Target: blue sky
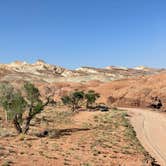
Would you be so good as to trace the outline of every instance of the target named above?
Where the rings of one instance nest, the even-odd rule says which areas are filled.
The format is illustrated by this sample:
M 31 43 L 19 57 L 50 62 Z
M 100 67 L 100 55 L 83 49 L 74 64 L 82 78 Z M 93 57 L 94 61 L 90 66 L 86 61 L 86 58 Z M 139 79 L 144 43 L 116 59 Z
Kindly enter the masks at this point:
M 120 66 L 127 66 L 131 67 L 139 65 L 144 65 L 156 67 L 166 67 L 166 0 L 0 0 L 0 63 L 8 63 L 15 60 L 33 62 L 38 59 L 42 59 L 51 64 L 55 64 L 69 68 L 75 68 L 81 66 L 91 66 L 102 67 L 111 65 Z

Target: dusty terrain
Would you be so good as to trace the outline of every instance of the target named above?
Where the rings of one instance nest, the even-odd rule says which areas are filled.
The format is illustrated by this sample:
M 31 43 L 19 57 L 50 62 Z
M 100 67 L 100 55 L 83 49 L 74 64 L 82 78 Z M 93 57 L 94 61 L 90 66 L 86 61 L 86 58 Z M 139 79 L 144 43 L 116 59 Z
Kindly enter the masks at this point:
M 84 83 L 78 83 L 70 82 L 66 83 L 60 82 L 62 83 L 42 84 L 44 83 L 38 85 L 43 93 L 44 94 L 47 86 L 52 87 L 50 88 L 56 90 L 55 96 L 55 100 L 59 100 L 60 96 L 61 96 L 75 89 L 80 89 L 85 90 L 92 89 L 101 94 L 101 96 L 98 102 L 103 102 L 108 104 L 111 106 L 133 107 L 150 108 L 155 108 L 155 104 L 156 106 L 159 104 L 161 105 L 155 110 L 165 111 L 166 109 L 166 72 L 161 72 L 161 73 L 150 76 L 139 77 L 135 78 L 131 78 L 113 81 L 109 82 L 91 81 Z
M 92 112 L 81 112 L 78 114 L 73 114 L 65 108 L 54 108 L 46 110 L 33 121 L 31 130 L 29 136 L 16 136 L 10 125 L 5 123 L 3 112 L 0 113 L 0 164 L 7 165 L 55 165 L 59 166 L 64 165 L 81 165 L 85 166 L 102 165 L 122 165 L 133 166 L 150 165 L 153 160 L 139 143 L 125 113 L 116 111 L 110 111 L 110 113 Z M 48 64 L 40 60 L 33 64 L 17 61 L 10 64 L 0 64 L 0 82 L 10 82 L 17 88 L 21 87 L 24 81 L 29 81 L 34 83 L 40 90 L 42 97 L 45 97 L 50 89 L 54 94 L 54 100 L 58 102 L 63 95 L 67 94 L 76 89 L 88 91 L 92 89 L 99 93 L 101 97 L 99 98 L 98 103 L 104 103 L 112 107 L 120 106 L 125 107 L 150 108 L 160 111 L 166 111 L 166 70 L 149 68 L 143 66 L 134 68 L 116 67 L 112 66 L 100 69 L 91 67 L 81 67 L 75 70 L 70 70 L 57 66 Z M 138 133 L 139 138 L 142 143 L 147 149 L 159 162 L 164 163 L 165 157 L 164 141 L 158 137 L 148 138 L 153 134 L 155 134 L 157 129 L 161 129 L 161 135 L 165 138 L 163 125 L 165 116 L 159 114 L 157 123 L 160 127 L 156 126 L 155 115 L 145 111 L 145 115 L 140 109 L 140 113 L 130 111 L 134 116 L 132 122 Z M 50 133 L 45 137 L 39 137 L 39 132 L 42 132 L 47 129 Z M 145 126 L 144 130 L 137 126 L 143 123 L 142 117 L 146 118 Z M 156 142 L 160 142 L 161 144 L 151 147 Z M 149 129 L 152 122 L 154 127 Z M 146 132 L 141 133 L 141 129 Z
M 162 113 L 152 111 L 143 109 L 130 108 L 126 108 L 126 111 L 127 109 L 130 116 L 131 114 L 131 121 L 137 133 L 137 135 L 142 144 L 149 152 L 158 162 L 160 164 L 163 166 L 165 166 L 166 164 L 166 146 L 165 142 L 166 134 L 166 115 Z
M 80 89 L 84 90 L 93 89 L 101 94 L 100 102 L 108 103 L 112 106 L 137 107 L 151 107 L 160 102 L 161 106 L 157 109 L 164 111 L 166 110 L 166 71 L 165 69 L 156 69 L 144 67 L 143 66 L 134 68 L 116 67 L 112 66 L 104 68 L 81 67 L 75 70 L 71 70 L 67 69 L 57 66 L 48 64 L 41 60 L 40 60 L 33 64 L 29 64 L 25 62 L 21 62 L 17 61 L 10 64 L 0 64 L 0 82 L 10 82 L 16 86 L 20 86 L 24 81 L 30 81 L 39 87 L 41 92 L 44 97 L 47 92 L 49 86 L 55 93 L 54 98 L 56 100 L 60 100 L 61 96 L 68 93 L 72 90 L 76 89 Z
M 143 78 L 128 79 L 124 80 L 115 81 L 111 83 L 107 83 L 100 86 L 98 89 L 106 98 L 104 99 L 108 99 L 107 101 L 112 105 L 116 106 L 131 107 L 139 107 L 146 108 L 148 107 L 155 108 L 155 104 L 156 106 L 160 104 L 160 105 L 157 110 L 165 111 L 166 109 L 166 105 L 165 101 L 166 97 L 166 73 L 162 71 L 162 73 L 151 76 L 147 76 Z
M 43 165 L 53 166 L 54 165 L 60 166 L 65 165 L 80 165 L 84 166 L 91 165 L 100 166 L 102 165 L 107 166 L 121 165 L 132 166 L 149 165 L 153 161 L 140 144 L 135 135 L 135 133 L 128 121 L 125 112 L 113 110 L 107 113 L 98 112 L 82 112 L 74 114 L 67 111 L 48 110 L 40 115 L 33 121 L 31 130 L 29 136 L 22 135 L 18 136 L 11 134 L 8 135 L 9 131 L 13 133 L 9 127 L 5 126 L 1 126 L 0 132 L 1 136 L 0 143 L 0 164 L 6 164 L 20 166 Z M 38 137 L 34 134 L 47 129 L 50 133 L 45 137 Z

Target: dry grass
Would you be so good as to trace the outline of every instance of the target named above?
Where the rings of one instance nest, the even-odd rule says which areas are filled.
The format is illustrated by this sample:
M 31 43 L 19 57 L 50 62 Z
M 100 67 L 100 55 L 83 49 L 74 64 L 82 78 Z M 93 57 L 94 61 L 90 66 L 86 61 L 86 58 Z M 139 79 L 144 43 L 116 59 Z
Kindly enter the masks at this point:
M 128 120 L 128 116 L 124 111 L 112 110 L 107 113 L 97 112 L 92 113 L 85 112 L 81 112 L 77 114 L 70 112 L 62 110 L 55 110 L 57 111 L 51 109 L 44 112 L 35 119 L 31 127 L 30 135 L 27 136 L 23 135 L 15 137 L 5 137 L 0 140 L 0 151 L 2 154 L 0 157 L 0 164 L 20 165 L 24 165 L 26 162 L 30 165 L 49 165 L 51 166 L 56 164 L 58 166 L 68 165 L 89 166 L 102 166 L 100 165 L 109 166 L 126 165 L 130 166 L 134 163 L 136 165 L 140 165 L 145 164 L 145 156 L 146 152 L 137 139 L 134 131 Z M 49 134 L 41 138 L 34 136 L 33 132 L 42 131 L 46 129 L 49 131 Z M 8 161 L 12 162 L 14 163 L 8 163 Z M 80 121 L 78 124 L 78 118 Z

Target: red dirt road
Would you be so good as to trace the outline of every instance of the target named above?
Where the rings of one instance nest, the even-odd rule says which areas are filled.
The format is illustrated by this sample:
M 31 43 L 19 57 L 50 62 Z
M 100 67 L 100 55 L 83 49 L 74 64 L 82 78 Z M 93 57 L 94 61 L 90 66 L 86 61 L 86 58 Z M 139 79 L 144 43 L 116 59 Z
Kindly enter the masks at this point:
M 145 148 L 151 155 L 151 156 L 155 158 L 158 163 L 162 166 L 166 166 L 166 114 L 158 112 L 148 110 L 133 108 L 125 108 L 123 109 L 128 110 L 129 115 L 131 115 L 131 122 L 137 134 L 137 136 L 140 141 Z

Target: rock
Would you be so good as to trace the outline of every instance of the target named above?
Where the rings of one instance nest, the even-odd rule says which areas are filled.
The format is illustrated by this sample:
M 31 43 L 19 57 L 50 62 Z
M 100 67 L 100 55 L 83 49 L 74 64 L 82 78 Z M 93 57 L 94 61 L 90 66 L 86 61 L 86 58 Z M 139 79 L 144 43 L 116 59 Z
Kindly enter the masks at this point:
M 161 109 L 162 105 L 163 106 L 161 101 L 159 97 L 152 97 L 151 100 L 152 98 L 152 103 L 150 105 L 151 108 L 160 109 Z

